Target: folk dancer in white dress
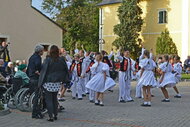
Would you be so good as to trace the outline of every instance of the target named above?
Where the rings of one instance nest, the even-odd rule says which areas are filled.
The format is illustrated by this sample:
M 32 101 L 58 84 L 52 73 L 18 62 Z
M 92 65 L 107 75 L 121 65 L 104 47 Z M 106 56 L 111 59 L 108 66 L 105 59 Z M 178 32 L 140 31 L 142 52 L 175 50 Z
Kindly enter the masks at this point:
M 102 56 L 99 52 L 97 55 L 96 53 L 96 57 L 95 59 L 96 61 L 91 68 L 91 71 L 94 76 L 93 77 L 87 84 L 86 86 L 87 88 L 96 92 L 96 96 L 95 105 L 97 105 L 104 106 L 103 101 L 103 96 L 105 91 L 112 87 L 116 84 L 114 80 L 108 76 L 109 70 L 109 66 L 106 64 L 102 62 L 101 62 L 103 57 Z
M 150 58 L 150 52 L 147 50 L 145 50 L 144 53 L 144 60 L 143 58 L 140 62 L 141 71 L 140 78 L 137 85 L 142 87 L 143 88 L 143 92 L 144 102 L 141 106 L 151 106 L 151 89 L 152 87 L 156 87 L 157 86 L 157 82 L 155 78 L 154 74 L 153 70 L 154 71 L 156 67 L 156 63 Z
M 170 102 L 169 97 L 169 96 L 168 92 L 166 88 L 169 87 L 174 87 L 176 85 L 176 81 L 175 76 L 176 75 L 172 74 L 172 66 L 169 62 L 169 57 L 168 55 L 164 55 L 163 58 L 163 62 L 164 63 L 160 64 L 159 68 L 161 73 L 161 76 L 159 82 L 159 86 L 161 89 L 164 95 L 165 99 L 162 100 L 162 102 Z
M 181 79 L 182 67 L 182 66 L 180 62 L 180 57 L 179 56 L 175 56 L 174 58 L 173 73 L 174 74 L 176 79 L 176 83 L 179 83 Z M 175 86 L 173 87 L 175 91 L 175 92 L 178 94 L 173 97 L 177 98 L 181 98 L 181 94 L 179 92 L 178 88 Z
M 84 73 L 85 73 L 83 68 L 85 68 L 83 63 L 80 59 L 80 58 L 79 54 L 75 54 L 74 59 L 70 67 L 70 72 L 72 75 L 72 80 L 73 84 L 71 88 L 72 90 L 72 95 L 73 99 L 75 99 L 77 94 L 78 96 L 78 100 L 82 100 L 82 93 L 83 95 L 82 87 L 82 83 L 84 83 Z
M 141 85 L 136 85 L 136 95 L 135 96 L 136 98 L 143 98 L 143 94 L 142 94 L 142 86 Z M 142 51 L 141 51 L 141 54 L 139 58 L 139 64 L 143 58 L 144 56 L 144 51 L 145 51 L 145 48 L 144 47 L 142 47 Z M 137 81 L 140 79 L 141 69 L 136 73 L 136 79 L 137 79 Z M 137 82 L 137 83 L 139 83 Z
M 117 55 L 117 59 L 121 60 L 120 61 L 120 65 L 119 78 L 119 102 L 124 103 L 127 101 L 127 102 L 131 102 L 135 101 L 131 98 L 131 73 L 133 69 L 133 71 L 136 69 L 132 68 L 132 61 L 130 57 L 130 53 L 129 51 L 125 51 L 123 56 L 120 55 L 120 49 Z

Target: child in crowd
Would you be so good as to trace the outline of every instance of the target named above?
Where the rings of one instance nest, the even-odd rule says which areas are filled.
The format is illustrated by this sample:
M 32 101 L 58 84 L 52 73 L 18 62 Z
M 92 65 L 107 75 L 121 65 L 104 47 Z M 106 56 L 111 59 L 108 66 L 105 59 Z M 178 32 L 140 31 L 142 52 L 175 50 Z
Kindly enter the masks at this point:
M 179 56 L 175 56 L 174 59 L 173 73 L 174 73 L 176 79 L 176 83 L 179 83 L 180 79 L 181 80 L 182 66 L 180 62 L 180 57 Z M 181 93 L 180 95 L 179 91 L 175 85 L 174 87 L 173 87 L 175 91 L 175 92 L 178 94 L 173 97 L 177 98 L 181 98 Z
M 146 106 L 150 107 L 151 105 L 151 89 L 152 87 L 156 87 L 157 86 L 157 82 L 155 78 L 153 70 L 154 71 L 156 67 L 156 66 L 155 62 L 150 58 L 150 52 L 147 50 L 145 50 L 144 53 L 144 59 L 142 59 L 140 63 L 141 71 L 140 78 L 138 82 L 137 86 L 141 86 L 143 88 L 143 92 L 144 102 L 141 106 Z
M 169 61 L 169 57 L 168 55 L 164 55 L 163 58 L 163 63 L 159 65 L 160 73 L 161 71 L 161 76 L 159 82 L 159 86 L 161 89 L 164 95 L 165 99 L 162 100 L 162 102 L 170 102 L 169 97 L 169 96 L 168 92 L 166 88 L 169 87 L 174 87 L 176 85 L 176 81 L 175 76 L 176 75 L 172 74 L 172 66 Z
M 93 77 L 87 84 L 86 86 L 87 88 L 96 92 L 96 96 L 95 105 L 97 105 L 104 106 L 103 101 L 104 92 L 110 88 L 111 88 L 116 84 L 112 78 L 110 78 L 108 74 L 109 74 L 109 66 L 105 63 L 102 62 L 102 60 L 103 56 L 99 53 L 97 53 L 95 58 L 96 62 L 91 68 L 91 71 L 94 76 Z

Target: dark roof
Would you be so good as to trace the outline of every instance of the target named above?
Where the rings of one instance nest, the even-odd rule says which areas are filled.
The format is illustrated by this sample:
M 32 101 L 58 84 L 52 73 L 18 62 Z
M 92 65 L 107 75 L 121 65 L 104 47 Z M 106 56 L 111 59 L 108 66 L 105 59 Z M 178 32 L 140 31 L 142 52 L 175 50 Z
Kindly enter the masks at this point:
M 60 28 L 65 32 L 67 31 L 67 30 L 57 23 L 44 14 L 39 10 L 36 8 L 32 6 L 32 5 L 31 3 L 31 7 L 42 15 L 50 21 L 56 25 Z
M 100 3 L 96 5 L 99 6 L 100 6 L 112 4 L 121 3 L 123 1 L 121 0 L 104 0 Z

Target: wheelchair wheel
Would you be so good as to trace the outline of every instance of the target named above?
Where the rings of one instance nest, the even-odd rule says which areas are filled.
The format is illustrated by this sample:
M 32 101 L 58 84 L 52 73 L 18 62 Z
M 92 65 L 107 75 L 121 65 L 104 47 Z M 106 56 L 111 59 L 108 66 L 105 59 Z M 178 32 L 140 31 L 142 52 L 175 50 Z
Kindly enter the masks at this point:
M 29 107 L 32 112 L 33 106 L 33 105 L 35 93 L 34 93 L 30 96 L 29 101 Z
M 11 87 L 5 92 L 4 97 L 4 99 L 3 100 L 5 104 L 7 104 L 8 107 L 12 109 L 15 109 L 16 107 L 14 97 L 13 91 L 13 87 Z
M 31 109 L 29 106 L 29 101 L 31 94 L 29 88 L 28 88 L 24 90 L 21 94 L 19 99 L 21 100 L 19 101 L 21 106 L 23 110 L 24 111 L 28 112 L 32 110 Z
M 17 108 L 22 111 L 23 110 L 20 102 L 20 97 L 22 93 L 23 92 L 28 88 L 21 88 L 16 94 L 14 98 L 16 107 Z
M 6 94 L 7 88 L 3 86 L 2 86 L 0 86 L 0 102 L 1 100 L 3 104 L 5 104 L 4 97 L 5 92 Z

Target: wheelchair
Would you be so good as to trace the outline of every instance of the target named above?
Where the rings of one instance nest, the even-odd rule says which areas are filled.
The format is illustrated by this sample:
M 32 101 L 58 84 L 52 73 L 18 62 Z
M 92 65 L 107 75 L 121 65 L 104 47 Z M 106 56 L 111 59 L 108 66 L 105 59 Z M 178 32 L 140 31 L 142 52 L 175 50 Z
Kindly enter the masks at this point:
M 35 94 L 35 89 L 38 89 L 36 88 L 37 84 L 36 83 L 38 82 L 31 82 L 31 80 L 27 87 L 23 90 L 19 97 L 19 101 L 18 101 L 21 107 L 22 107 L 22 111 L 29 112 L 31 112 L 33 107 L 34 100 Z
M 3 104 L 4 102 L 4 95 L 7 90 L 6 83 L 7 82 L 0 81 L 0 102 L 1 100 Z
M 20 104 L 20 99 L 19 99 L 21 94 L 22 94 L 23 91 L 27 89 L 27 88 L 24 87 L 23 84 L 22 78 L 12 78 L 11 81 L 12 84 L 11 84 L 10 88 L 8 88 L 4 95 L 4 103 L 7 104 L 8 107 L 12 109 L 19 108 L 17 109 L 22 110 L 22 106 Z

